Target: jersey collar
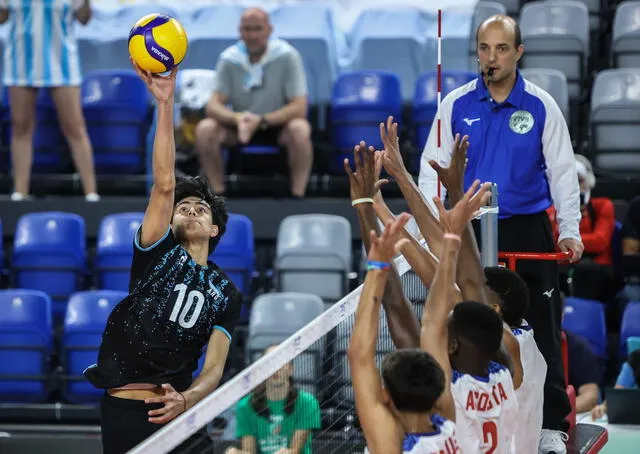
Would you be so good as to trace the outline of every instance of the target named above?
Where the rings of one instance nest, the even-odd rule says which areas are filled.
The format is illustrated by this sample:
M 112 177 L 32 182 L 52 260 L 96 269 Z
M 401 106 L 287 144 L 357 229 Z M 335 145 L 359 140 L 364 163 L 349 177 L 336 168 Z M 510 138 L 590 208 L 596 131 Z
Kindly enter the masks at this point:
M 515 84 L 506 100 L 502 103 L 499 104 L 495 103 L 496 106 L 501 107 L 506 105 L 510 105 L 516 108 L 521 108 L 524 95 L 524 80 L 519 72 L 516 68 L 516 80 Z M 483 78 L 478 76 L 478 82 L 476 88 L 477 99 L 480 101 L 490 100 L 490 96 Z

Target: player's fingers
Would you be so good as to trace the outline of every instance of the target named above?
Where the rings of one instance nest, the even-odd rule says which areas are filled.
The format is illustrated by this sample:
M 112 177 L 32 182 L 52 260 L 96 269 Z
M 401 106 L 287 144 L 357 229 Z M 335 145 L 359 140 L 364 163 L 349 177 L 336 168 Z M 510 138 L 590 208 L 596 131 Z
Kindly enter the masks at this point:
M 388 183 L 389 183 L 388 179 L 381 179 L 377 181 L 374 186 L 376 191 L 377 190 L 378 190 L 383 186 Z
M 165 395 L 161 396 L 150 398 L 145 399 L 144 403 L 148 404 L 161 403 L 165 403 L 171 400 L 171 397 L 167 396 L 168 395 Z
M 476 179 L 466 192 L 464 196 L 464 197 L 467 201 L 471 199 L 471 198 L 476 192 L 480 184 L 480 180 Z
M 441 166 L 435 161 L 434 160 L 430 160 L 428 161 L 431 167 L 439 174 L 441 170 Z
M 402 250 L 410 244 L 410 240 L 405 238 L 403 238 L 396 242 L 394 248 L 396 253 L 402 253 Z
M 164 415 L 159 417 L 152 417 L 148 418 L 149 423 L 159 424 L 163 424 L 173 419 L 173 415 L 167 414 Z
M 171 384 L 167 383 L 163 384 L 161 386 L 167 393 L 171 392 L 175 392 L 175 390 Z
M 163 406 L 163 407 L 156 409 L 148 411 L 148 415 L 151 416 L 160 416 L 164 414 L 169 411 L 168 407 L 167 406 Z
M 445 209 L 441 200 L 439 197 L 433 197 L 433 200 L 435 204 L 439 214 L 439 219 L 442 220 L 445 214 Z
M 345 171 L 349 177 L 350 180 L 353 175 L 353 172 L 349 161 L 346 157 L 343 162 L 343 164 Z

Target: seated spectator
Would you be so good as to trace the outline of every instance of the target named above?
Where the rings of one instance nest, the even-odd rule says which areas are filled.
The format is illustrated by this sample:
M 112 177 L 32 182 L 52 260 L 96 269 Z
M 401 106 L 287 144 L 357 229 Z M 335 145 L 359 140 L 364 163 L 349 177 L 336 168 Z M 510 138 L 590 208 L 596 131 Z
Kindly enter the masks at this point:
M 622 237 L 623 270 L 628 283 L 640 284 L 640 196 L 636 196 L 630 203 L 623 222 Z
M 623 364 L 614 387 L 618 389 L 638 389 L 638 385 L 640 382 L 640 350 L 635 350 L 628 355 L 627 361 Z M 607 412 L 606 400 L 601 404 L 594 407 L 591 412 L 593 421 L 599 419 Z
M 568 369 L 569 375 L 568 379 L 569 385 L 572 385 L 576 391 L 576 412 L 579 413 L 590 411 L 595 407 L 599 400 L 600 393 L 599 384 L 602 379 L 602 366 L 597 357 L 586 340 L 580 336 L 575 335 L 565 331 L 567 341 L 569 365 Z
M 615 225 L 615 217 L 614 206 L 611 200 L 605 197 L 591 198 L 591 191 L 596 184 L 596 180 L 591 164 L 587 158 L 581 155 L 576 155 L 576 166 L 580 187 L 580 203 L 582 215 L 580 226 L 581 239 L 584 245 L 584 253 L 581 261 L 571 266 L 569 272 L 572 277 L 572 288 L 570 293 L 574 296 L 605 302 L 612 299 L 615 291 L 612 264 L 612 253 L 611 240 Z M 548 212 L 557 242 L 559 231 L 554 207 L 549 207 Z
M 246 453 L 263 454 L 283 454 L 287 453 L 312 454 L 312 442 L 311 431 L 321 428 L 321 416 L 319 404 L 315 396 L 296 387 L 292 377 L 293 365 L 289 363 L 256 388 L 253 392 L 238 402 L 236 409 L 236 435 L 241 441 L 241 449 L 229 448 L 224 454 L 242 454 Z M 274 349 L 276 345 L 266 348 L 264 355 Z
M 284 40 L 270 38 L 272 30 L 268 14 L 260 8 L 249 8 L 243 13 L 239 30 L 242 40 L 224 51 L 219 58 L 216 68 L 216 88 L 206 108 L 208 117 L 200 122 L 196 129 L 196 149 L 200 154 L 202 168 L 217 194 L 224 194 L 226 189 L 224 176 L 225 168 L 221 147 L 243 145 L 281 146 L 286 149 L 291 177 L 290 191 L 292 196 L 298 198 L 304 197 L 312 165 L 311 127 L 307 120 L 307 89 L 304 69 L 300 53 Z

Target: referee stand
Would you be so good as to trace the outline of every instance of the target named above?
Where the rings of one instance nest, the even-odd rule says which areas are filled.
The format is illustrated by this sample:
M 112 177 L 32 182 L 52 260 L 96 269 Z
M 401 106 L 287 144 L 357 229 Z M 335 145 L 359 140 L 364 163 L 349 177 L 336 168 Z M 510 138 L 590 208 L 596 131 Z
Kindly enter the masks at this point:
M 483 208 L 479 214 L 480 220 L 481 258 L 483 267 L 498 266 L 507 266 L 510 270 L 516 271 L 517 260 L 544 260 L 565 261 L 570 257 L 570 253 L 562 252 L 558 253 L 516 252 L 498 252 L 498 217 L 499 213 L 498 200 L 498 185 L 492 182 L 491 191 L 491 196 L 487 207 Z M 566 444 L 568 453 L 597 454 L 608 441 L 608 432 L 606 428 L 593 424 L 576 423 L 576 410 L 575 403 L 576 391 L 567 383 L 568 371 L 568 351 L 565 336 L 562 332 L 562 351 L 566 385 L 571 407 L 571 412 L 566 418 L 570 425 L 568 433 L 569 438 Z

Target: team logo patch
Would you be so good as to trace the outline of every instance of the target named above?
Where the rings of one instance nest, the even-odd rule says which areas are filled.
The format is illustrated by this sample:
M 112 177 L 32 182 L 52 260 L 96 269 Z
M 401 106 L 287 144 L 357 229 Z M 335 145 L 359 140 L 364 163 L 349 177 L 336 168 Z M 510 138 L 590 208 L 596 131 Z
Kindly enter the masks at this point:
M 512 131 L 518 134 L 525 134 L 529 132 L 532 128 L 535 122 L 533 117 L 531 113 L 527 111 L 523 110 L 519 110 L 512 114 L 509 121 L 509 125 Z

